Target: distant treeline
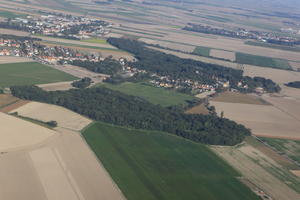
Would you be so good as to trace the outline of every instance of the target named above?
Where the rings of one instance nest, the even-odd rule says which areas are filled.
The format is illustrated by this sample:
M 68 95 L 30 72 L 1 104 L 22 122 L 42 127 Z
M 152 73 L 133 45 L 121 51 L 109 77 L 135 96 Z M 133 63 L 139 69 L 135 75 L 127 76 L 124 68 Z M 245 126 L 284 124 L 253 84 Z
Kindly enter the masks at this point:
M 300 81 L 293 81 L 295 82 L 290 82 L 286 84 L 285 85 L 289 87 L 298 88 L 300 88 Z
M 96 120 L 124 126 L 142 129 L 156 130 L 168 132 L 176 135 L 185 138 L 198 142 L 209 144 L 222 145 L 234 145 L 242 142 L 245 137 L 251 134 L 250 130 L 228 119 L 218 117 L 214 114 L 210 115 L 191 115 L 161 107 L 161 106 L 152 104 L 141 98 L 128 95 L 102 87 L 85 89 L 75 89 L 67 91 L 59 91 L 47 92 L 35 86 L 13 86 L 10 90 L 14 96 L 24 99 L 37 101 L 59 105 Z
M 181 79 L 186 80 L 190 79 L 205 84 L 214 84 L 218 81 L 229 81 L 231 86 L 235 88 L 244 92 L 254 92 L 257 87 L 263 87 L 265 91 L 271 93 L 280 91 L 280 87 L 270 79 L 266 79 L 262 77 L 258 77 L 252 78 L 243 76 L 243 71 L 222 66 L 213 64 L 206 63 L 190 59 L 185 59 L 169 54 L 168 54 L 145 47 L 145 43 L 139 42 L 135 40 L 120 38 L 109 38 L 107 41 L 118 48 L 129 52 L 135 55 L 137 61 L 129 63 L 131 65 L 139 69 L 145 70 L 148 72 L 155 73 L 162 76 L 168 76 L 172 79 Z M 248 85 L 247 89 L 237 87 L 238 83 L 241 81 Z
M 4 40 L 8 39 L 13 40 L 23 41 L 27 40 L 36 41 L 41 41 L 41 39 L 27 36 L 20 36 L 5 34 L 0 34 L 0 39 L 4 39 Z

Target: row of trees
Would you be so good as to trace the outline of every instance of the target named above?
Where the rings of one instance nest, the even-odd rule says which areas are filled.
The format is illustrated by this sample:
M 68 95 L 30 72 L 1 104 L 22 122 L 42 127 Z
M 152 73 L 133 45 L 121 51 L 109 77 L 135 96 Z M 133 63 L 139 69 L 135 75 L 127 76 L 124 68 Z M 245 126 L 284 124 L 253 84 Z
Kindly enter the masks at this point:
M 286 84 L 286 86 L 296 88 L 300 88 L 300 81 L 293 81 L 295 82 L 290 82 Z
M 79 88 L 81 89 L 86 88 L 91 85 L 92 81 L 91 78 L 87 77 L 83 78 L 79 80 L 75 81 L 71 84 L 73 87 Z
M 98 73 L 101 73 L 111 75 L 115 74 L 122 70 L 122 66 L 121 65 L 118 61 L 108 57 L 109 58 L 106 58 L 102 61 L 97 62 L 86 60 L 87 61 L 78 60 L 70 61 L 70 64 L 85 68 L 88 70 Z
M 143 99 L 138 97 L 128 95 L 102 87 L 97 88 L 79 89 L 75 89 L 67 91 L 59 91 L 47 92 L 35 86 L 15 86 L 10 88 L 13 95 L 23 99 L 44 102 L 59 105 L 96 120 L 100 120 L 106 122 L 118 125 L 142 129 L 146 129 L 164 131 L 198 142 L 217 145 L 234 145 L 242 142 L 246 135 L 251 135 L 250 130 L 228 119 L 220 118 L 215 115 L 191 115 L 176 111 L 176 109 L 170 109 L 164 108 L 158 105 L 154 105 Z

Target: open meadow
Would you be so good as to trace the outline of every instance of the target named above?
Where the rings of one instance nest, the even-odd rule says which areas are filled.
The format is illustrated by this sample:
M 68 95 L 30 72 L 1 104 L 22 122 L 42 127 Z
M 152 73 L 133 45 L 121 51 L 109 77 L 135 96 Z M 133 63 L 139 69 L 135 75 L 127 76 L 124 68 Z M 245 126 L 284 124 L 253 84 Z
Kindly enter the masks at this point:
M 126 82 L 118 85 L 106 84 L 101 84 L 97 86 L 103 86 L 113 90 L 116 90 L 129 95 L 137 96 L 141 97 L 150 102 L 154 104 L 159 104 L 164 107 L 182 104 L 182 105 L 186 105 L 186 101 L 197 99 L 195 97 L 185 94 L 174 91 L 161 88 L 159 88 L 141 83 L 136 83 Z
M 18 63 L 0 64 L 0 87 L 8 87 L 14 85 L 27 85 L 38 84 L 58 82 L 75 80 L 76 78 L 75 77 L 68 74 L 60 71 L 39 63 L 33 62 L 27 62 L 23 63 Z
M 220 159 L 205 146 L 163 133 L 139 130 L 134 130 L 110 125 L 98 122 L 94 124 L 83 131 L 83 135 L 87 142 L 101 161 L 128 200 L 173 199 L 208 199 L 212 200 L 219 199 L 238 199 L 259 199 L 250 190 L 236 178 L 240 175 Z

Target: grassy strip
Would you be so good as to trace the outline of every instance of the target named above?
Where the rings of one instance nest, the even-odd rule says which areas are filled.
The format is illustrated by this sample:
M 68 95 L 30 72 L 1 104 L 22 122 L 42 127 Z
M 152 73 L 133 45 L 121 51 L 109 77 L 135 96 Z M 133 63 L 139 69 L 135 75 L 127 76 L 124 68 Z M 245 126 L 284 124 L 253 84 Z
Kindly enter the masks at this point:
M 164 107 L 171 106 L 175 105 L 186 104 L 186 101 L 196 99 L 195 97 L 185 94 L 174 91 L 161 88 L 159 88 L 141 83 L 135 83 L 128 82 L 117 85 L 107 84 L 103 84 L 103 83 L 97 86 L 103 86 L 113 90 L 116 90 L 129 95 L 137 96 L 141 97 L 154 104 L 159 104 Z
M 255 46 L 265 47 L 270 48 L 283 50 L 287 51 L 300 52 L 300 47 L 296 47 L 286 46 L 273 44 L 261 42 L 253 41 L 246 41 L 245 44 Z
M 124 194 L 128 200 L 155 200 L 159 199 L 164 200 L 170 199 L 174 200 L 185 199 L 193 200 L 204 199 L 217 200 L 221 199 L 240 200 L 257 199 L 259 198 L 235 178 L 240 175 L 226 163 L 209 150 L 206 146 L 175 137 L 165 133 L 142 130 L 129 129 L 98 122 L 84 130 L 82 134 L 85 139 Z
M 80 40 L 83 42 L 93 43 L 100 44 L 108 44 L 106 40 L 104 39 L 94 38 L 90 38 L 92 39 Z
M 128 29 L 114 27 L 111 29 L 116 30 L 124 31 L 128 32 L 141 34 L 146 35 L 158 37 L 164 37 L 164 35 L 160 34 L 146 33 L 147 32 L 136 31 Z
M 27 15 L 24 14 L 15 13 L 8 11 L 4 10 L 0 10 L 0 17 L 9 18 L 23 17 Z
M 236 55 L 236 62 L 242 64 L 246 64 L 258 66 L 274 68 L 279 69 L 291 70 L 292 69 L 288 62 L 288 61 L 280 59 L 272 58 L 270 57 L 260 56 L 248 54 L 237 52 Z

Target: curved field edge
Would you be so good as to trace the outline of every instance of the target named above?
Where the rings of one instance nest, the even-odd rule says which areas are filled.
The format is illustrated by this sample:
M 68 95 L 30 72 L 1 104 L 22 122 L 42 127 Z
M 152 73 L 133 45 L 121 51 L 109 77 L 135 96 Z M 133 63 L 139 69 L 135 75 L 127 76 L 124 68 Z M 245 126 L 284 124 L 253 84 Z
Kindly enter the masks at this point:
M 139 200 L 170 199 L 174 200 L 181 199 L 187 199 L 191 200 L 202 199 L 218 200 L 229 199 L 233 200 L 246 199 L 258 199 L 258 197 L 247 187 L 237 180 L 239 173 L 232 168 L 204 145 L 199 144 L 164 133 L 151 131 L 130 129 L 98 122 L 90 125 L 82 131 L 82 135 L 124 194 L 128 200 Z

